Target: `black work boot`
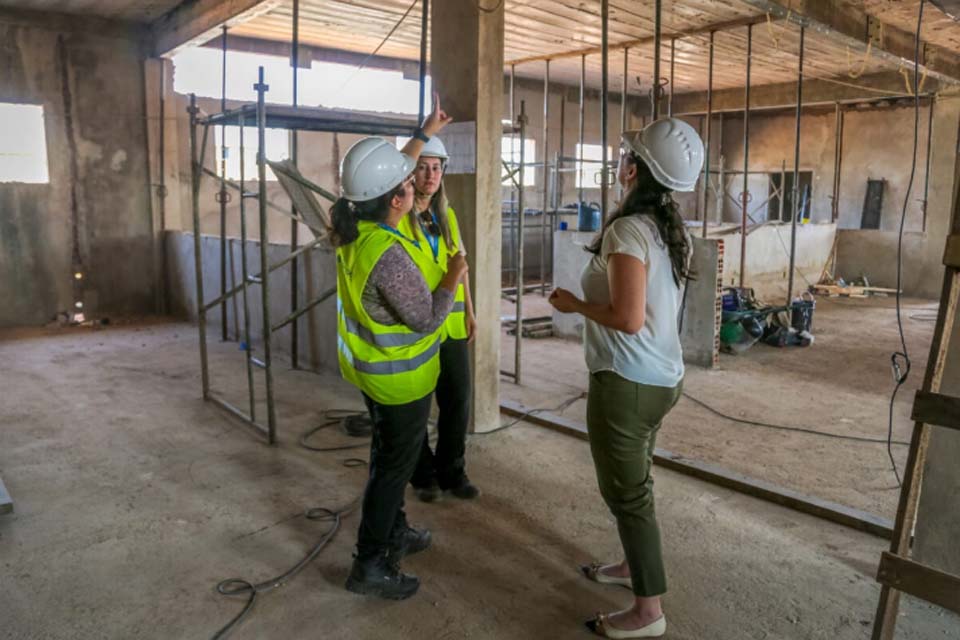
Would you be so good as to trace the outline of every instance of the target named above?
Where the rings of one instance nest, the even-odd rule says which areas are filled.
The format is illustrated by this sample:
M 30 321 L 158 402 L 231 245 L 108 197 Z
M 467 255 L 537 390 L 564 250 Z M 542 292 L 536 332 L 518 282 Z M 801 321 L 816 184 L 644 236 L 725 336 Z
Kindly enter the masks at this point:
M 377 596 L 385 599 L 402 600 L 410 597 L 417 592 L 420 582 L 416 576 L 402 573 L 396 563 L 388 559 L 386 554 L 379 554 L 372 557 L 362 559 L 358 557 L 354 560 L 351 571 L 345 586 L 348 591 L 360 594 Z
M 434 478 L 430 483 L 423 485 L 414 485 L 415 492 L 420 501 L 428 503 L 431 503 L 439 500 L 441 496 L 441 490 L 436 480 Z
M 430 546 L 432 538 L 430 531 L 426 529 L 417 529 L 413 527 L 408 526 L 392 541 L 388 552 L 388 558 L 393 562 L 399 562 L 403 557 L 415 554 L 425 550 Z
M 456 482 L 445 488 L 448 492 L 459 499 L 468 500 L 472 500 L 478 498 L 481 492 L 476 486 L 471 483 L 467 476 L 464 473 Z

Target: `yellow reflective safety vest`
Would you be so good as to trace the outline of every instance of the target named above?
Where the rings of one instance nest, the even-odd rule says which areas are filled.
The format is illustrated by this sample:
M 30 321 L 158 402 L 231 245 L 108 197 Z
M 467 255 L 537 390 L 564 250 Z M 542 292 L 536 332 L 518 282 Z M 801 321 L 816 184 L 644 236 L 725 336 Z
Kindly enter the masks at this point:
M 441 279 L 447 270 L 447 262 L 450 256 L 462 250 L 462 241 L 456 214 L 452 207 L 447 208 L 447 221 L 453 246 L 448 245 L 444 236 L 427 238 L 429 234 L 424 228 L 415 229 L 411 216 L 404 216 L 398 227 L 403 234 L 411 238 L 419 239 L 420 249 L 426 259 L 426 268 L 424 275 L 428 282 L 434 277 Z M 443 326 L 443 338 L 467 339 L 465 295 L 465 288 L 462 282 L 456 289 L 454 305 Z M 435 239 L 436 244 L 430 244 Z
M 362 221 L 358 224 L 359 236 L 353 243 L 337 248 L 338 353 L 342 376 L 381 405 L 399 405 L 419 400 L 434 391 L 440 372 L 439 349 L 443 333 L 443 325 L 430 334 L 419 333 L 402 324 L 387 325 L 376 322 L 365 310 L 362 303 L 362 295 L 371 272 L 385 251 L 397 242 L 402 245 L 423 273 L 431 291 L 437 287 L 442 277 L 429 277 L 430 262 L 409 237 L 404 238 L 371 222 Z

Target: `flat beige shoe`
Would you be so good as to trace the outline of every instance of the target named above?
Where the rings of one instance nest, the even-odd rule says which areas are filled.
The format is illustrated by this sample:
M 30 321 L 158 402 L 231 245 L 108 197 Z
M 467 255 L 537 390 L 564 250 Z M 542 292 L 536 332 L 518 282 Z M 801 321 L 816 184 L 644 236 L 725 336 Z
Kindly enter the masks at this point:
M 666 632 L 666 623 L 665 616 L 661 616 L 660 618 L 650 624 L 638 629 L 627 630 L 615 628 L 607 621 L 607 617 L 603 614 L 598 614 L 595 618 L 585 623 L 588 628 L 597 635 L 607 638 L 618 640 L 623 639 L 646 638 L 657 638 L 663 636 Z
M 595 562 L 589 565 L 582 565 L 580 568 L 582 573 L 590 580 L 602 584 L 612 584 L 621 586 L 632 590 L 632 580 L 628 577 L 615 577 L 604 574 L 599 570 L 605 565 Z

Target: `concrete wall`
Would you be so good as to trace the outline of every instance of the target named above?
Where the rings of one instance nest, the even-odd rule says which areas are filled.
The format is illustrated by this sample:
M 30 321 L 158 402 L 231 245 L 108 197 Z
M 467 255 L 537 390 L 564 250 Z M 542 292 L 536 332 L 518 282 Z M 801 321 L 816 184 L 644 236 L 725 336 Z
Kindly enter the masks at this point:
M 155 308 L 154 248 L 148 185 L 142 46 L 134 34 L 100 34 L 84 29 L 84 18 L 76 18 L 77 31 L 57 32 L 38 22 L 35 26 L 0 23 L 0 101 L 43 105 L 44 109 L 50 184 L 0 184 L 0 300 L 0 326 L 42 324 L 81 301 L 88 316 L 148 312 Z M 76 267 L 86 276 L 78 283 L 72 278 Z
M 302 317 L 298 323 L 301 367 L 337 372 L 336 329 L 336 299 L 333 295 Z M 168 257 L 168 282 L 171 313 L 196 320 L 197 314 L 193 233 L 170 231 L 165 234 Z M 322 245 L 299 262 L 301 306 L 336 286 L 335 255 L 333 249 Z M 207 301 L 215 299 L 220 292 L 220 238 L 203 235 L 201 245 L 204 294 Z M 290 314 L 290 268 L 281 268 L 270 275 L 270 304 L 271 324 L 276 324 Z M 251 323 L 251 343 L 256 353 L 262 348 L 262 302 L 260 285 L 252 285 L 247 289 Z M 242 340 L 243 322 L 243 307 L 242 294 L 237 294 L 227 304 L 228 338 L 235 341 Z M 241 242 L 235 239 L 228 239 L 228 289 L 241 282 Z M 209 340 L 219 340 L 221 335 L 221 311 L 218 305 L 207 314 Z M 290 354 L 291 336 L 289 326 L 274 333 L 272 345 L 275 351 Z M 247 241 L 249 275 L 260 273 L 259 242 Z M 271 263 L 277 263 L 289 253 L 289 246 L 273 243 L 268 248 Z

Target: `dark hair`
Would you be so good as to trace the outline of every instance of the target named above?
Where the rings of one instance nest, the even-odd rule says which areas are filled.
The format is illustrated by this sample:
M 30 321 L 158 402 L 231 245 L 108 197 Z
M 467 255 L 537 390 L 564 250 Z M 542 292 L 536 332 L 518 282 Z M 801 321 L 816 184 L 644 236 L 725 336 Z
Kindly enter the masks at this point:
M 648 215 L 653 218 L 661 238 L 668 248 L 675 283 L 679 287 L 684 279 L 693 279 L 694 274 L 690 270 L 688 262 L 691 244 L 677 206 L 671 196 L 672 191 L 657 181 L 644 161 L 633 153 L 627 153 L 623 158 L 637 167 L 637 178 L 633 186 L 625 195 L 620 205 L 607 219 L 598 235 L 585 249 L 594 254 L 600 254 L 604 234 L 615 220 L 630 215 Z
M 359 234 L 357 222 L 361 220 L 381 223 L 386 220 L 391 200 L 395 197 L 403 197 L 405 193 L 405 181 L 386 193 L 376 198 L 364 201 L 354 202 L 341 197 L 332 205 L 329 211 L 332 226 L 330 237 L 331 244 L 335 247 L 347 245 L 356 240 Z

